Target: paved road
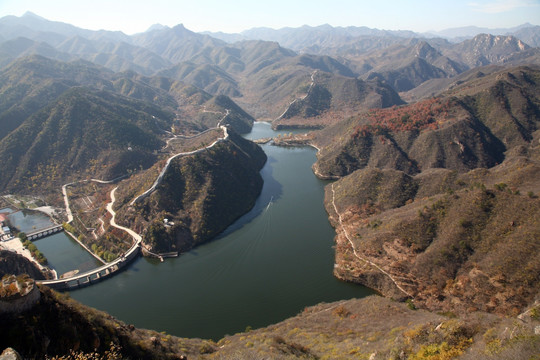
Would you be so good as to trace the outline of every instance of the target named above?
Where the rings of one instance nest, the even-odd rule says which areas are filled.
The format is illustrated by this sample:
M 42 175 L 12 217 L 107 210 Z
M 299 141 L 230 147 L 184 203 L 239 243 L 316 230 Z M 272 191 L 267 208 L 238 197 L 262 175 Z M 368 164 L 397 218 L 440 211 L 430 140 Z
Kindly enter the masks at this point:
M 137 233 L 129 228 L 118 225 L 115 220 L 116 213 L 113 209 L 113 206 L 116 199 L 115 198 L 115 193 L 118 187 L 115 187 L 111 192 L 110 194 L 111 198 L 111 202 L 107 204 L 107 211 L 111 214 L 111 218 L 110 223 L 112 226 L 127 232 L 135 239 L 137 245 L 142 241 L 142 237 Z
M 210 149 L 218 143 L 227 139 L 228 135 L 227 128 L 224 126 L 220 126 L 224 133 L 223 137 L 218 139 L 208 146 L 191 151 L 178 153 L 168 158 L 166 163 L 164 167 L 151 187 L 143 193 L 135 198 L 130 202 L 130 205 L 134 205 L 137 202 L 145 198 L 153 192 L 161 182 L 172 160 L 178 157 L 197 154 L 207 149 Z

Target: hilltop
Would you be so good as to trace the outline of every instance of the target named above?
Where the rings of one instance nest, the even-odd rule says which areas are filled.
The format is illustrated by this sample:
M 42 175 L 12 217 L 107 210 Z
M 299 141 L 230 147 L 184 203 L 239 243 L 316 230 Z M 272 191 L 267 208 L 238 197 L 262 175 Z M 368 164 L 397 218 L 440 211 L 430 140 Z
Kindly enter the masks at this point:
M 212 95 L 226 95 L 257 119 L 275 120 L 286 111 L 293 100 L 304 97 L 314 71 L 336 79 L 327 79 L 326 83 L 343 84 L 344 91 L 334 86 L 323 86 L 329 93 L 312 92 L 320 99 L 335 104 L 353 102 L 362 107 L 378 106 L 375 100 L 362 103 L 364 99 L 381 95 L 380 86 L 390 87 L 397 92 L 409 91 L 426 82 L 436 79 L 449 79 L 478 66 L 493 64 L 504 65 L 538 64 L 540 57 L 536 41 L 537 26 L 528 25 L 493 35 L 480 33 L 452 42 L 446 39 L 407 31 L 387 31 L 362 27 L 334 28 L 328 25 L 316 27 L 287 28 L 279 30 L 255 29 L 226 38 L 237 40 L 229 43 L 217 38 L 221 34 L 200 34 L 191 31 L 180 24 L 173 27 L 159 27 L 131 36 L 115 32 L 84 30 L 67 24 L 52 22 L 34 15 L 26 15 L 19 18 L 11 16 L 0 19 L 0 66 L 6 66 L 16 59 L 33 54 L 37 54 L 61 61 L 73 61 L 80 59 L 103 66 L 115 72 L 135 72 L 147 77 L 167 78 L 194 86 Z M 351 79 L 376 80 L 383 82 L 370 91 L 368 86 L 356 96 L 350 85 Z M 297 120 L 307 117 L 305 126 L 310 126 L 314 113 L 320 112 L 320 104 L 310 111 L 314 104 L 304 104 L 304 108 Z M 329 115 L 316 126 L 327 126 Z M 340 77 L 350 78 L 347 82 Z M 48 25 L 51 31 L 44 31 Z
M 484 77 L 470 80 L 434 99 L 392 109 L 372 111 L 320 132 L 314 140 L 321 148 L 314 170 L 319 176 L 340 178 L 326 188 L 325 203 L 330 219 L 338 234 L 336 238 L 336 276 L 374 288 L 387 296 L 399 299 L 412 298 L 416 305 L 435 311 L 465 312 L 479 310 L 509 315 L 518 313 L 536 299 L 540 285 L 537 278 L 531 275 L 540 271 L 535 260 L 539 245 L 538 223 L 540 204 L 537 194 L 540 186 L 536 180 L 540 170 L 538 140 L 539 100 L 537 96 L 540 76 L 538 68 L 519 67 L 500 71 Z
M 111 225 L 107 203 L 116 213 L 116 220 L 142 235 L 145 251 L 177 254 L 210 240 L 252 207 L 263 186 L 259 172 L 267 159 L 261 148 L 237 135 L 249 131 L 255 119 L 272 121 L 274 128 L 318 128 L 307 136 L 292 138 L 290 144 L 314 145 L 319 150 L 313 169 L 318 178 L 337 180 L 326 185 L 324 204 L 336 233 L 334 274 L 340 279 L 369 286 L 385 296 L 316 305 L 281 323 L 212 341 L 179 338 L 155 331 L 138 329 L 45 288 L 39 289 L 40 299 L 29 311 L 0 315 L 1 347 L 13 346 L 26 357 L 66 356 L 70 350 L 132 358 L 314 358 L 416 359 L 433 357 L 503 359 L 526 358 L 538 355 L 539 297 L 540 177 L 540 53 L 536 26 L 526 26 L 500 34 L 482 34 L 473 29 L 455 30 L 451 40 L 405 31 L 393 32 L 364 28 L 306 27 L 276 31 L 258 28 L 239 36 L 223 36 L 234 43 L 190 31 L 182 25 L 152 27 L 149 31 L 131 36 L 116 32 L 86 30 L 29 14 L 0 18 L 0 160 L 0 193 L 39 194 L 55 206 L 64 207 L 61 185 L 76 217 L 65 227 L 107 262 L 113 260 L 133 244 L 130 235 Z M 16 257 L 2 254 L 11 263 L 6 272 L 34 272 Z M 30 283 L 24 276 L 19 283 L 5 280 L 9 292 Z
M 266 156 L 260 147 L 231 132 L 227 141 L 218 144 L 212 148 L 192 156 L 179 157 L 172 162 L 161 183 L 154 192 L 133 206 L 130 202 L 143 188 L 146 180 L 144 176 L 135 176 L 122 184 L 119 189 L 118 199 L 119 219 L 124 223 L 144 235 L 144 242 L 154 252 L 186 251 L 201 243 L 208 241 L 220 233 L 235 220 L 252 208 L 262 188 L 262 178 L 259 172 L 266 161 Z M 165 224 L 162 219 L 168 219 L 170 224 Z
M 171 121 L 171 115 L 166 115 L 157 107 L 149 108 L 144 104 L 117 98 L 111 93 L 94 91 L 82 88 L 75 88 L 63 94 L 53 103 L 29 118 L 5 138 L 0 146 L 0 154 L 5 161 L 0 186 L 4 189 L 23 191 L 31 186 L 52 191 L 60 186 L 68 178 L 87 176 L 102 177 L 106 179 L 117 177 L 131 168 L 147 167 L 156 159 L 151 153 L 164 145 L 154 130 L 152 114 L 156 114 Z M 88 164 L 94 164 L 95 168 L 91 168 Z M 85 134 L 93 134 L 92 138 Z
M 0 347 L 12 346 L 25 357 L 42 358 L 46 354 L 56 354 L 61 359 L 68 359 L 71 350 L 81 358 L 90 358 L 92 353 L 100 358 L 115 359 L 135 358 L 142 359 L 179 359 L 183 358 L 222 359 L 254 358 L 291 359 L 371 358 L 376 359 L 417 357 L 422 358 L 433 352 L 450 358 L 458 356 L 464 359 L 506 359 L 527 358 L 538 353 L 538 335 L 534 335 L 534 327 L 539 325 L 537 305 L 515 318 L 503 318 L 480 312 L 462 316 L 436 314 L 422 310 L 413 310 L 406 305 L 375 296 L 308 307 L 296 316 L 271 326 L 226 337 L 216 342 L 209 340 L 179 338 L 168 334 L 136 328 L 122 322 L 107 314 L 85 306 L 72 300 L 66 295 L 42 288 L 40 301 L 33 309 L 18 315 L 4 315 L 0 327 L 4 335 L 0 340 Z
M 540 99 L 538 98 L 539 70 L 533 67 L 519 67 L 471 80 L 436 98 L 428 99 L 406 106 L 365 112 L 333 127 L 320 132 L 314 142 L 321 150 L 314 168 L 316 173 L 324 177 L 344 176 L 366 166 L 399 169 L 411 175 L 430 168 L 448 168 L 463 172 L 479 167 L 491 167 L 503 161 L 505 151 L 516 146 L 529 144 L 538 125 Z
M 273 127 L 278 129 L 295 127 L 318 128 L 325 127 L 366 109 L 377 108 L 385 108 L 395 105 L 400 105 L 404 103 L 397 93 L 390 87 L 378 81 L 364 81 L 357 79 L 331 75 L 327 73 L 313 72 L 312 80 L 307 89 L 305 95 L 293 101 L 278 119 L 273 122 Z

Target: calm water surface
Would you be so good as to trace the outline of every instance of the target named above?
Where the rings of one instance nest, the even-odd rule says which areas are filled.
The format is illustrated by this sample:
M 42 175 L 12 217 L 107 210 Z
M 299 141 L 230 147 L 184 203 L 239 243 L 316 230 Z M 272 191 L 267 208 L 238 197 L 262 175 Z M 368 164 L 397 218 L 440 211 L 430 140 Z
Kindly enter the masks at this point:
M 310 168 L 315 160 L 315 150 L 308 148 L 286 148 L 262 145 L 269 159 L 261 172 L 264 179 L 263 190 L 253 209 L 234 224 L 217 239 L 177 258 L 162 262 L 140 258 L 120 274 L 95 285 L 71 292 L 72 297 L 88 305 L 107 312 L 127 323 L 183 337 L 220 338 L 225 335 L 243 331 L 247 326 L 260 327 L 275 323 L 300 312 L 304 307 L 323 302 L 365 296 L 373 292 L 361 286 L 340 282 L 332 276 L 334 252 L 332 248 L 335 233 L 329 224 L 322 202 L 324 182 L 314 176 Z M 257 123 L 247 137 L 252 139 L 277 135 L 267 124 Z M 51 254 L 39 245 L 40 239 L 36 245 L 51 259 Z M 50 260 L 61 267 L 62 260 Z
M 7 216 L 12 225 L 20 231 L 25 233 L 29 233 L 50 227 L 54 225 L 49 216 L 38 211 L 24 210 L 20 210 L 12 213 Z
M 56 270 L 59 276 L 69 271 L 76 270 L 83 272 L 93 269 L 102 265 L 102 264 L 85 250 L 74 240 L 63 232 L 62 232 L 34 241 L 34 243 L 38 248 L 47 258 L 48 262 L 48 266 Z
M 77 269 L 82 272 L 92 269 L 102 264 L 86 251 L 74 240 L 62 232 L 43 238 L 33 241 L 38 248 L 47 258 L 48 262 L 48 266 L 56 270 L 59 276 L 66 272 Z M 8 215 L 11 224 L 22 232 L 29 233 L 39 230 L 48 228 L 56 224 L 47 215 L 37 211 L 22 210 L 14 212 Z M 10 209 L 2 209 L 0 212 L 7 210 L 13 211 Z

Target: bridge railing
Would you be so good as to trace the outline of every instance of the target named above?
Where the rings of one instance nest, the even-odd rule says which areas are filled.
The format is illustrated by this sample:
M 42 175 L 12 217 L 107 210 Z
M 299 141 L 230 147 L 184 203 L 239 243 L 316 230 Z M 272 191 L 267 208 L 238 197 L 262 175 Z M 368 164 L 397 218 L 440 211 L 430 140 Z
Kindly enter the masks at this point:
M 91 282 L 91 277 L 107 270 L 111 270 L 98 278 L 102 279 L 108 277 L 120 270 L 130 263 L 135 258 L 138 253 L 139 248 L 139 244 L 136 244 L 125 253 L 125 254 L 111 262 L 97 268 L 73 276 L 68 278 L 38 281 L 39 284 L 47 285 L 60 290 L 69 288 L 78 287 L 82 285 L 79 280 L 87 279 L 87 283 Z M 69 285 L 69 282 L 77 282 L 73 285 Z
M 64 230 L 62 225 L 56 225 L 45 229 L 43 229 L 26 234 L 27 238 L 30 240 L 38 239 L 47 235 L 53 234 Z

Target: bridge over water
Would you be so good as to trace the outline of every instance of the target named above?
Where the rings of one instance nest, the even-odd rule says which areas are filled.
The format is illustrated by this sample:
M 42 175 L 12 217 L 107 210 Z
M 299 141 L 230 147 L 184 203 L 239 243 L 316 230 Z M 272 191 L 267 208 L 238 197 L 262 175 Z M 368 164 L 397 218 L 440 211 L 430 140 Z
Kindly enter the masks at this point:
M 72 289 L 89 285 L 95 283 L 111 276 L 129 264 L 140 252 L 142 237 L 131 229 L 117 224 L 115 220 L 116 213 L 113 209 L 113 205 L 115 201 L 115 193 L 118 187 L 116 187 L 110 192 L 111 202 L 107 204 L 107 210 L 111 215 L 110 225 L 127 232 L 134 240 L 134 243 L 130 249 L 124 254 L 113 261 L 102 266 L 86 272 L 75 275 L 71 277 L 62 279 L 38 281 L 38 283 L 45 285 L 57 290 Z
M 28 240 L 35 240 L 57 233 L 63 231 L 63 226 L 61 225 L 55 225 L 48 228 L 39 230 L 31 233 L 26 234 Z
M 38 283 L 45 285 L 57 290 L 72 289 L 89 285 L 102 280 L 111 276 L 126 266 L 140 253 L 142 238 L 140 235 L 131 229 L 117 224 L 115 220 L 116 213 L 113 209 L 113 205 L 115 201 L 115 193 L 118 187 L 116 187 L 110 192 L 111 202 L 107 204 L 107 210 L 111 215 L 110 225 L 126 232 L 134 239 L 134 244 L 127 252 L 115 260 L 100 267 L 68 278 L 51 280 L 38 281 Z M 230 114 L 228 109 L 226 113 L 218 123 L 216 128 L 221 128 L 224 134 L 223 138 L 219 138 L 210 145 L 193 151 L 179 153 L 170 157 L 154 183 L 148 190 L 134 199 L 130 204 L 132 205 L 141 199 L 152 193 L 160 183 L 171 161 L 175 158 L 180 156 L 193 155 L 211 148 L 219 142 L 227 140 L 229 136 L 227 127 L 220 123 Z M 73 220 L 73 215 L 70 208 L 67 187 L 75 183 L 73 183 L 63 185 L 62 190 L 69 224 Z M 91 179 L 93 181 L 103 183 L 111 183 L 118 179 L 106 181 Z M 168 254 L 156 255 L 162 259 L 166 255 L 173 256 L 172 253 Z
M 62 279 L 36 281 L 40 284 L 45 285 L 56 290 L 62 290 L 73 289 L 89 285 L 100 281 L 111 276 L 129 264 L 139 253 L 140 249 L 140 245 L 137 241 L 126 253 L 115 260 L 102 266 L 83 273 L 77 274 L 71 277 Z

